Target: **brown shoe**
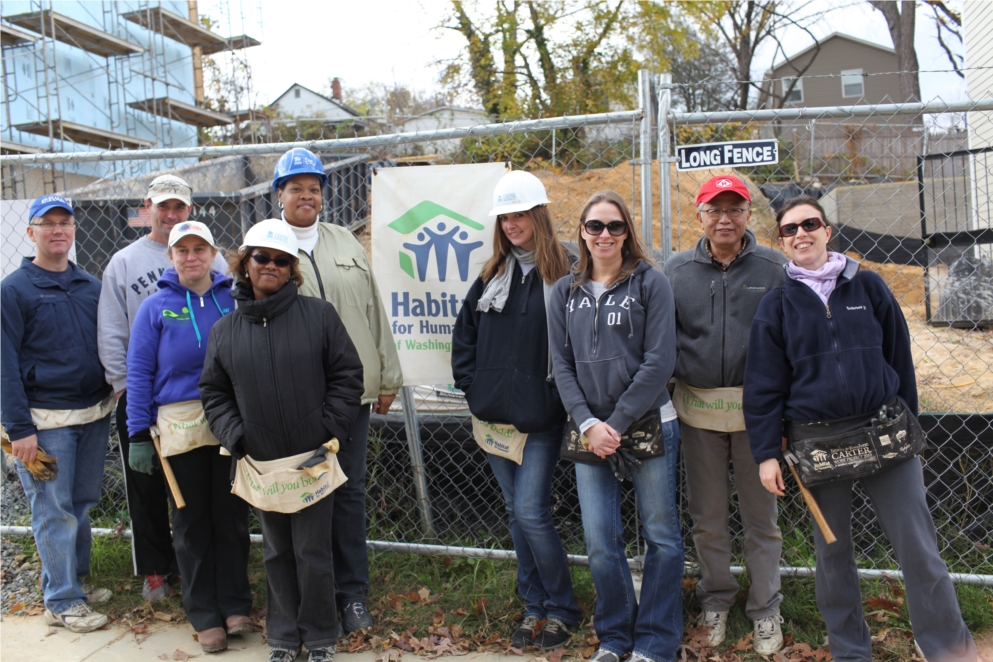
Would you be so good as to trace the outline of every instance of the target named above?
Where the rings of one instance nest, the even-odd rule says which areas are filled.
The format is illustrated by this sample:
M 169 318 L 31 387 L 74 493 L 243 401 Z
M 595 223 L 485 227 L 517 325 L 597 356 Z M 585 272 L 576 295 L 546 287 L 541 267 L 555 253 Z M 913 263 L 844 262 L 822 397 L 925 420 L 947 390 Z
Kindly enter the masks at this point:
M 197 632 L 197 637 L 202 649 L 206 653 L 216 653 L 227 649 L 227 636 L 224 628 L 220 627 L 216 627 Z
M 226 618 L 226 623 L 227 635 L 232 636 L 250 634 L 253 630 L 251 620 L 248 616 L 240 615 L 233 615 Z

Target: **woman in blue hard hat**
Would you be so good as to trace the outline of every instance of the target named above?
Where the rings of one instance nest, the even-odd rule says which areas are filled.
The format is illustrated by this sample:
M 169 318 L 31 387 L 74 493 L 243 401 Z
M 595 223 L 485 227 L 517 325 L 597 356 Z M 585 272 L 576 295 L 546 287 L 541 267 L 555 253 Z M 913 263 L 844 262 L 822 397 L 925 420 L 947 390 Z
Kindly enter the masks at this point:
M 331 662 L 339 634 L 334 602 L 331 517 L 337 485 L 325 482 L 333 472 L 326 449 L 333 450 L 330 440 L 337 439 L 344 450 L 349 445 L 348 434 L 357 413 L 362 389 L 362 368 L 357 352 L 333 306 L 323 301 L 298 295 L 300 277 L 295 236 L 283 220 L 271 219 L 256 224 L 246 233 L 244 246 L 228 260 L 237 281 L 232 294 L 239 307 L 216 324 L 210 336 L 199 389 L 211 431 L 238 462 L 234 493 L 256 506 L 263 534 L 267 597 L 266 626 L 271 662 L 293 662 L 303 644 L 308 649 L 309 662 Z M 316 474 L 304 471 L 317 459 Z
M 565 248 L 557 241 L 547 206 L 547 192 L 538 178 L 522 170 L 506 174 L 495 187 L 493 254 L 466 296 L 453 332 L 452 367 L 456 386 L 465 392 L 469 409 L 478 421 L 527 434 L 522 453 L 513 457 L 495 455 L 491 446 L 481 443 L 503 493 L 518 565 L 518 590 L 524 602 L 524 618 L 511 635 L 511 644 L 519 649 L 533 644 L 548 650 L 565 645 L 581 621 L 581 613 L 574 598 L 566 556 L 551 514 L 552 476 L 559 459 L 563 424 L 567 417 L 551 375 L 546 308 L 552 285 L 570 270 Z M 537 634 L 539 621 L 548 621 Z
M 320 159 L 307 149 L 295 148 L 282 155 L 275 168 L 272 186 L 277 195 L 283 218 L 291 227 L 298 245 L 296 253 L 303 278 L 300 294 L 323 299 L 333 304 L 361 358 L 364 375 L 364 387 L 359 414 L 348 434 L 350 442 L 338 455 L 342 470 L 350 479 L 336 491 L 332 525 L 334 567 L 337 606 L 342 615 L 341 623 L 345 632 L 371 627 L 373 622 L 366 606 L 369 578 L 366 538 L 365 480 L 370 412 L 386 414 L 402 383 L 402 376 L 396 347 L 385 310 L 364 248 L 347 228 L 319 220 L 327 177 Z
M 169 235 L 167 252 L 173 267 L 166 270 L 158 281 L 159 290 L 140 304 L 133 323 L 127 357 L 128 429 L 132 445 L 152 442 L 152 430 L 157 428 L 163 456 L 168 457 L 186 506 L 172 509 L 172 528 L 178 565 L 183 580 L 182 603 L 203 650 L 209 654 L 227 649 L 227 636 L 253 632 L 249 617 L 253 601 L 247 573 L 249 550 L 248 505 L 230 492 L 231 457 L 219 454 L 218 442 L 206 425 L 198 384 L 212 326 L 235 308 L 230 293 L 231 279 L 210 268 L 218 250 L 208 226 L 190 221 L 174 225 Z M 139 464 L 134 453 L 129 458 L 133 470 L 149 474 L 155 466 Z

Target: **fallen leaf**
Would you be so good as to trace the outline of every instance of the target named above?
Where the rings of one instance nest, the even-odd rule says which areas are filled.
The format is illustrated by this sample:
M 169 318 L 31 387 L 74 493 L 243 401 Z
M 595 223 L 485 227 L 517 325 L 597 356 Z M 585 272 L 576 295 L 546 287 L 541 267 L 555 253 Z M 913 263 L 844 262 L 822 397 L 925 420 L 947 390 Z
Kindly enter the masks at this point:
M 565 648 L 559 647 L 550 652 L 547 657 L 548 657 L 549 662 L 561 662 L 562 657 L 566 654 Z
M 433 623 L 436 627 L 444 624 L 445 616 L 444 611 L 440 609 L 436 609 L 434 613 L 433 618 Z
M 903 604 L 903 598 L 898 598 L 894 599 L 886 596 L 869 596 L 864 603 L 868 610 L 873 612 L 880 611 L 887 611 L 899 616 L 901 612 L 900 608 Z
M 154 614 L 154 618 L 161 621 L 170 622 L 174 617 L 170 614 L 165 613 L 156 611 Z
M 158 659 L 163 660 L 167 660 L 170 658 L 165 654 L 163 653 L 158 656 Z
M 145 642 L 150 636 L 150 634 L 143 634 L 136 636 L 135 640 L 137 644 L 141 644 Z
M 23 609 L 24 609 L 25 605 L 24 603 L 18 603 L 9 608 L 9 613 L 15 613 Z
M 57 634 L 57 633 L 56 629 L 52 628 L 51 628 L 46 632 L 45 637 L 51 636 Z
M 375 662 L 398 662 L 402 657 L 403 652 L 397 648 L 391 647 L 385 650 L 376 656 Z
M 483 613 L 485 616 L 488 603 L 486 598 L 479 598 L 477 601 L 475 606 L 477 613 Z
M 130 628 L 134 633 L 139 634 L 143 633 L 147 631 L 147 624 L 143 622 L 131 625 Z
M 44 607 L 41 605 L 31 605 L 25 609 L 25 614 L 31 616 L 36 616 L 42 614 L 44 611 Z
M 430 591 L 427 587 L 423 587 L 416 593 L 422 601 L 427 601 L 431 595 Z
M 177 648 L 172 655 L 172 660 L 181 661 L 190 660 L 188 659 L 199 657 L 199 654 L 191 654 Z
M 467 615 L 467 612 L 462 608 L 457 608 L 453 613 L 453 615 L 462 617 Z

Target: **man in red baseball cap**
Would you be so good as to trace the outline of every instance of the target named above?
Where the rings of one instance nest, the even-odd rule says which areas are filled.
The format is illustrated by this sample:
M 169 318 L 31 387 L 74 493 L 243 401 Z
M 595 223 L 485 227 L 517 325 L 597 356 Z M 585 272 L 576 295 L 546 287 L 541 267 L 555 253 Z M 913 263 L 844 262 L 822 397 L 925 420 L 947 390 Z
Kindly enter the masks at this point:
M 751 213 L 751 199 L 747 186 L 737 177 L 721 174 L 704 183 L 696 198 L 698 219 L 704 234 L 693 249 L 676 253 L 663 265 L 675 299 L 677 354 L 675 372 L 676 386 L 672 401 L 678 413 L 687 481 L 687 506 L 693 521 L 693 537 L 701 576 L 696 589 L 703 611 L 698 622 L 711 628 L 708 643 L 717 647 L 725 638 L 728 613 L 735 602 L 739 586 L 730 572 L 732 541 L 728 528 L 730 495 L 729 473 L 733 467 L 744 532 L 744 557 L 751 584 L 745 607 L 746 616 L 754 622 L 754 651 L 770 657 L 783 647 L 779 566 L 782 544 L 776 500 L 765 495 L 751 452 L 741 409 L 745 354 L 751 322 L 762 296 L 783 283 L 785 257 L 778 251 L 759 245 L 747 226 Z

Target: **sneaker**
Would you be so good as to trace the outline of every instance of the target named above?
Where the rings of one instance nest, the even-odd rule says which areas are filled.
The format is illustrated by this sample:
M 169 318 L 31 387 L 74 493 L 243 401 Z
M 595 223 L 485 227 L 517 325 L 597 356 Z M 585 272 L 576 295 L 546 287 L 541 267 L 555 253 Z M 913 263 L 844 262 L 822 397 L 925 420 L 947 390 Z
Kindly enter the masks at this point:
M 293 662 L 296 658 L 298 654 L 298 650 L 296 649 L 291 650 L 279 648 L 272 648 L 270 651 L 270 655 L 267 662 Z
M 599 649 L 589 658 L 590 662 L 620 662 L 620 659 L 618 655 L 603 649 Z
M 625 662 L 655 662 L 654 660 L 638 653 L 632 652 L 631 656 Z
M 726 635 L 726 631 L 728 611 L 705 611 L 700 621 L 701 625 L 711 628 L 707 638 L 707 644 L 715 648 L 724 642 Z
M 532 615 L 524 618 L 514 631 L 510 638 L 511 646 L 515 648 L 522 649 L 533 644 L 535 637 L 535 629 L 540 619 L 536 616 Z
M 332 647 L 322 648 L 310 650 L 308 654 L 308 662 L 332 662 L 336 651 L 336 649 Z
M 83 582 L 80 586 L 86 596 L 88 604 L 102 604 L 108 602 L 113 596 L 113 591 L 106 588 L 97 588 Z
M 87 633 L 100 628 L 107 624 L 108 620 L 106 615 L 92 611 L 84 604 L 78 604 L 60 613 L 56 614 L 47 608 L 44 613 L 45 623 L 50 626 L 63 627 L 75 633 Z
M 142 596 L 144 600 L 152 604 L 157 604 L 172 596 L 173 592 L 171 587 L 166 580 L 165 575 L 146 575 L 142 591 Z
M 571 633 L 568 627 L 559 620 L 554 618 L 548 620 L 542 629 L 537 635 L 534 640 L 534 645 L 542 649 L 549 650 L 555 649 L 566 645 L 571 639 Z
M 353 602 L 345 605 L 342 611 L 343 616 L 342 621 L 342 628 L 346 634 L 362 629 L 370 629 L 373 625 L 373 619 L 363 602 Z
M 783 619 L 779 613 L 764 617 L 754 621 L 754 632 L 753 647 L 755 652 L 761 655 L 770 656 L 781 650 L 783 646 L 784 642 L 781 626 Z

